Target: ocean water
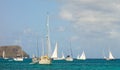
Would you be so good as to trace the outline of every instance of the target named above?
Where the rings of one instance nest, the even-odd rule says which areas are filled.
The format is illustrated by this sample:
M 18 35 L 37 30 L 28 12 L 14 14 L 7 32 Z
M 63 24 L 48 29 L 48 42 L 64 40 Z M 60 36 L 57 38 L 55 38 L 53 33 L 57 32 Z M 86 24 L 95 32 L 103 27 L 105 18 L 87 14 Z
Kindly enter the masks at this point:
M 84 61 L 80 60 L 75 60 L 72 62 L 70 62 L 63 60 L 56 61 L 58 60 L 55 61 L 52 61 L 52 64 L 48 65 L 33 64 L 29 64 L 31 63 L 31 59 L 26 59 L 22 62 L 17 62 L 10 60 L 8 60 L 0 59 L 0 70 L 120 70 L 120 59 L 119 59 L 108 61 L 101 59 L 88 59 Z

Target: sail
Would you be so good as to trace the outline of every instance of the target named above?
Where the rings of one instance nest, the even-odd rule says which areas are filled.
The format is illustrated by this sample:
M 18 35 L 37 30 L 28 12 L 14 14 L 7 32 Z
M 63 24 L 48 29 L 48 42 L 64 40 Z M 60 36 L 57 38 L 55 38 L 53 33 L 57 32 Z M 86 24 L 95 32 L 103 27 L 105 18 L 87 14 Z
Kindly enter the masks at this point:
M 58 58 L 58 54 L 57 56 L 58 52 L 57 53 L 58 49 L 57 51 L 58 44 L 56 43 L 54 51 L 51 57 L 52 58 Z
M 81 57 L 80 55 L 80 59 L 85 60 L 86 58 L 84 51 L 83 50 Z
M 5 51 L 3 51 L 3 55 L 2 55 L 4 59 L 5 57 Z
M 62 59 L 65 59 L 63 52 L 62 53 Z
M 113 55 L 112 54 L 110 50 L 109 52 L 109 59 L 114 59 Z

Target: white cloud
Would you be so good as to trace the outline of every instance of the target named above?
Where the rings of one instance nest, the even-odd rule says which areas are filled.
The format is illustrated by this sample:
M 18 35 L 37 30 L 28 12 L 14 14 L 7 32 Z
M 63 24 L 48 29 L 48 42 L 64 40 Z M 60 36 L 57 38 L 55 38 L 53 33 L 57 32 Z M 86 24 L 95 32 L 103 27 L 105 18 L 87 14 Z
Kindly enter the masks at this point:
M 59 1 L 64 4 L 63 5 L 61 8 L 60 16 L 65 20 L 72 22 L 74 28 L 79 31 L 78 33 L 82 34 L 86 34 L 86 32 L 89 36 L 89 34 L 92 35 L 95 33 L 103 34 L 104 33 L 106 35 L 111 35 L 107 33 L 110 33 L 113 29 L 114 31 L 118 31 L 119 28 L 120 30 L 120 24 L 119 24 L 120 22 L 119 17 L 120 19 L 119 13 L 120 15 L 120 1 L 118 0 L 61 0 L 63 1 Z M 118 35 L 113 35 L 116 36 Z M 113 32 L 112 34 L 114 34 Z
M 72 18 L 72 14 L 70 12 L 63 10 L 62 12 L 61 10 L 60 16 L 64 19 L 71 20 Z
M 76 41 L 80 38 L 77 36 L 72 36 L 70 40 L 73 42 L 74 41 Z
M 58 28 L 58 31 L 63 32 L 65 31 L 65 27 L 61 26 Z

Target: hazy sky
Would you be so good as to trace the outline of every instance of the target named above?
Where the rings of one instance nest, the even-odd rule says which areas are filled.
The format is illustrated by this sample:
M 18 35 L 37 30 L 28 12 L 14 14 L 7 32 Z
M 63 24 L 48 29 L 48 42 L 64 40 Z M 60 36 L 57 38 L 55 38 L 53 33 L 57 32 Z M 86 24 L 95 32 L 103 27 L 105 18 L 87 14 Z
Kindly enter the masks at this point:
M 119 52 L 120 46 L 120 18 L 120 1 L 118 0 L 0 0 L 0 45 L 14 45 L 18 44 L 22 46 L 22 47 L 29 55 L 36 54 L 37 46 L 36 42 L 37 38 L 39 42 L 38 44 L 39 48 L 39 57 L 41 54 L 42 50 L 41 44 L 41 40 L 45 41 L 44 42 L 43 46 L 46 46 L 46 31 L 47 33 L 46 26 L 46 20 L 47 12 L 49 12 L 50 20 L 50 32 L 52 49 L 52 51 L 54 47 L 56 42 L 58 42 L 59 48 L 59 56 L 61 56 L 62 51 L 63 51 L 65 55 L 69 54 L 70 40 L 73 53 L 74 58 L 75 57 L 79 54 L 81 54 L 84 49 L 85 52 L 87 57 L 90 58 L 103 58 L 103 51 L 106 56 L 108 56 L 108 50 L 110 49 L 116 58 L 120 58 Z

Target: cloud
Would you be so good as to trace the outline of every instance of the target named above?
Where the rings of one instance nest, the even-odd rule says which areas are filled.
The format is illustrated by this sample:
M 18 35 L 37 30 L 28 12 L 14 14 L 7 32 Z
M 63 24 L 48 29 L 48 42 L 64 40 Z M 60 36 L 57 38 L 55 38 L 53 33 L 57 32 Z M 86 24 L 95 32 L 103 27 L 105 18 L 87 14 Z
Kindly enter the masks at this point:
M 60 16 L 64 19 L 71 20 L 72 18 L 72 14 L 70 12 L 63 10 L 62 10 L 60 14 Z
M 111 38 L 111 34 L 112 35 L 116 33 L 111 33 L 113 30 L 117 33 L 115 34 L 119 33 L 118 31 L 120 28 L 120 24 L 119 24 L 120 22 L 119 17 L 120 11 L 119 7 L 120 9 L 120 1 L 118 0 L 108 0 L 110 1 L 106 0 L 60 0 L 62 1 L 58 1 L 60 2 L 64 5 L 61 7 L 60 16 L 62 19 L 72 22 L 72 24 L 73 28 L 77 31 L 80 31 L 77 33 L 82 34 L 93 35 L 100 36 L 101 34 L 101 38 L 104 34 L 107 37 L 106 35 L 110 35 L 109 36 L 107 36 Z M 115 35 L 113 36 L 117 36 L 117 37 L 119 36 Z M 97 34 L 99 33 L 100 35 Z
M 65 27 L 61 26 L 58 28 L 59 33 L 60 32 L 64 32 L 65 31 Z
M 80 38 L 77 36 L 72 36 L 70 40 L 70 41 L 74 42 L 72 41 L 76 41 Z

